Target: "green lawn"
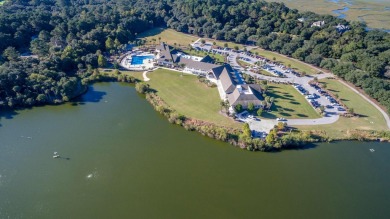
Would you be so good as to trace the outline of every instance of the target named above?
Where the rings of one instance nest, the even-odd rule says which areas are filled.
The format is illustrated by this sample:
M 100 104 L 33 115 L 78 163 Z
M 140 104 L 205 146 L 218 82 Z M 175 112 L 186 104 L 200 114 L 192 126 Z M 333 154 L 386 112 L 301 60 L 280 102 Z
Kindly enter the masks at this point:
M 359 95 L 354 92 L 353 91 L 336 80 L 332 79 L 324 79 L 319 81 L 326 84 L 328 90 L 336 94 L 337 93 L 342 101 L 350 108 L 354 109 L 355 113 L 359 114 L 361 116 L 358 118 L 346 118 L 342 117 L 335 123 L 330 125 L 308 126 L 298 126 L 298 128 L 312 130 L 325 130 L 329 134 L 333 136 L 342 137 L 346 134 L 348 130 L 354 129 L 371 130 L 388 130 L 384 118 L 380 112 L 373 106 Z
M 268 94 L 270 97 L 274 97 L 275 101 L 272 107 L 272 112 L 268 113 L 269 112 L 263 112 L 262 117 L 273 119 L 278 117 L 291 118 L 289 119 L 298 118 L 306 119 L 313 118 L 320 118 L 320 116 L 301 94 L 295 89 L 291 85 L 273 84 L 269 84 L 269 89 Z
M 292 58 L 286 57 L 277 53 L 261 49 L 255 49 L 250 51 L 253 53 L 257 52 L 258 54 L 271 60 L 275 57 L 276 59 L 275 61 L 279 62 L 287 66 L 290 64 L 293 69 L 299 72 L 303 72 L 304 71 L 308 74 L 314 74 L 318 73 L 318 70 L 304 63 L 299 61 Z
M 260 74 L 267 76 L 270 76 L 275 77 L 275 75 L 274 75 L 269 72 L 265 70 L 263 70 L 261 69 L 259 73 Z
M 142 38 L 148 40 L 150 44 L 151 43 L 159 43 L 159 37 L 161 37 L 161 42 L 164 42 L 170 45 L 174 45 L 176 43 L 177 46 L 187 46 L 198 39 L 198 37 L 193 36 L 186 34 L 178 32 L 172 29 L 158 28 L 154 28 L 150 30 L 142 33 L 138 35 L 138 38 Z M 155 41 L 151 40 L 153 39 L 157 40 Z
M 253 65 L 249 63 L 242 60 L 238 58 L 236 60 L 239 65 L 244 68 L 252 66 Z
M 167 104 L 180 113 L 189 117 L 215 123 L 215 124 L 232 127 L 240 128 L 242 125 L 220 114 L 220 99 L 217 88 L 208 88 L 205 84 L 198 82 L 196 76 L 185 74 L 181 77 L 181 73 L 163 69 L 159 69 L 153 72 L 147 74 L 151 80 L 147 82 L 153 89 L 157 90 L 157 93 Z

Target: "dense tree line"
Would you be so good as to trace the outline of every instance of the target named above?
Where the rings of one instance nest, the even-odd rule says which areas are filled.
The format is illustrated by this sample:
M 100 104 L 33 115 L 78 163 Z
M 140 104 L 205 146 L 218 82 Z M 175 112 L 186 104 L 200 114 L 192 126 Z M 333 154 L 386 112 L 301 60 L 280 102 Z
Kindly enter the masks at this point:
M 130 41 L 136 39 L 137 34 L 156 26 L 164 25 L 164 20 L 155 8 L 164 10 L 164 6 L 157 4 L 150 4 L 146 1 L 139 1 L 121 0 L 115 1 L 101 0 L 8 0 L 0 9 L 0 107 L 22 107 L 48 103 L 55 103 L 67 101 L 82 91 L 84 85 L 81 80 L 93 74 L 93 69 L 106 64 L 106 58 L 108 54 L 112 54 L 117 52 Z
M 81 84 L 81 79 L 92 73 L 94 68 L 105 65 L 107 54 L 114 54 L 130 41 L 134 41 L 139 33 L 157 26 L 167 26 L 182 32 L 240 43 L 252 43 L 269 50 L 275 51 L 330 70 L 336 74 L 362 88 L 371 96 L 390 109 L 390 81 L 386 78 L 390 76 L 390 34 L 378 31 L 366 31 L 363 23 L 351 22 L 328 15 L 320 15 L 310 12 L 301 13 L 280 3 L 269 3 L 259 0 L 114 0 L 8 0 L 0 9 L 0 61 L 2 65 L 0 69 L 0 106 L 21 106 L 68 100 Z M 351 29 L 341 33 L 334 27 L 339 24 L 348 25 Z M 325 20 L 325 25 L 321 27 L 311 27 L 313 22 Z M 25 59 L 19 55 L 30 51 L 34 56 Z M 304 17 L 303 23 L 297 20 Z

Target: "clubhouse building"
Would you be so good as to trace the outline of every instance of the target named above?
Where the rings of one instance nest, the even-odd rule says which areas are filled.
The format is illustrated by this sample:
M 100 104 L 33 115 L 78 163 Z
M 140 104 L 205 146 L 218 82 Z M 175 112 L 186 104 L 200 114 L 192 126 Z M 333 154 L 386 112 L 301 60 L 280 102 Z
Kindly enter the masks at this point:
M 176 66 L 180 66 L 184 69 L 183 71 L 187 73 L 203 76 L 217 85 L 221 99 L 228 100 L 231 106 L 234 107 L 240 104 L 245 110 L 251 102 L 254 104 L 255 108 L 261 107 L 263 99 L 261 86 L 254 84 L 246 84 L 241 77 L 240 73 L 235 70 L 228 64 L 218 65 L 213 63 L 213 59 L 209 56 L 202 57 L 190 56 L 177 51 L 164 43 L 162 43 L 156 47 L 157 57 L 157 64 L 161 66 L 172 68 Z

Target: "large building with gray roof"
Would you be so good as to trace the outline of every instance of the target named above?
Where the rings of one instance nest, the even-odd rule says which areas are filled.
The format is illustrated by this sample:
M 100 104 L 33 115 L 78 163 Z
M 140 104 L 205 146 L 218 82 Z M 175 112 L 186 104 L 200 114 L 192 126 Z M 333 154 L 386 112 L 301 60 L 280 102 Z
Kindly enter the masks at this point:
M 190 56 L 179 52 L 164 43 L 156 47 L 157 57 L 157 63 L 162 66 L 171 67 L 178 66 L 182 66 L 185 72 L 203 76 L 218 85 L 218 90 L 222 99 L 227 99 L 232 107 L 234 107 L 240 104 L 243 108 L 247 108 L 250 103 L 253 103 L 256 108 L 261 107 L 263 98 L 261 87 L 255 84 L 245 84 L 239 73 L 234 70 L 229 64 L 220 65 L 214 64 L 212 58 L 208 56 L 202 58 L 200 57 Z

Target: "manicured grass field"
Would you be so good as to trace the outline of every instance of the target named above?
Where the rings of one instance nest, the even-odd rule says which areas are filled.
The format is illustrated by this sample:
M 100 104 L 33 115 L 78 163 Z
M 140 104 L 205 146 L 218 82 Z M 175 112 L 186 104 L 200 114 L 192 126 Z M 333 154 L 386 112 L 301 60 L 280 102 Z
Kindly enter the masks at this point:
M 298 118 L 304 119 L 315 118 L 320 118 L 320 116 L 314 109 L 299 92 L 290 85 L 274 84 L 269 84 L 269 93 L 268 91 L 270 97 L 274 97 L 275 101 L 272 107 L 272 112 L 268 113 L 269 112 L 263 112 L 262 117 L 273 119 L 278 117 L 291 118 L 289 119 Z
M 243 124 L 235 122 L 231 119 L 220 114 L 220 99 L 217 88 L 208 88 L 205 84 L 198 82 L 196 76 L 186 74 L 180 75 L 182 73 L 163 69 L 159 69 L 151 73 L 148 73 L 148 76 L 151 80 L 147 82 L 153 89 L 157 90 L 157 94 L 169 105 L 180 113 L 189 117 L 215 123 L 220 125 L 239 128 Z
M 353 108 L 355 113 L 359 114 L 361 116 L 358 118 L 341 118 L 335 123 L 330 125 L 308 126 L 298 126 L 298 128 L 311 130 L 315 129 L 320 130 L 325 130 L 329 134 L 333 136 L 343 137 L 347 131 L 352 129 L 373 130 L 388 130 L 384 118 L 380 112 L 373 106 L 359 95 L 354 92 L 350 89 L 339 82 L 333 79 L 322 79 L 321 82 L 326 84 L 328 90 L 336 94 L 337 93 L 342 101 L 350 108 Z
M 159 37 L 161 37 L 161 42 L 164 42 L 170 45 L 174 45 L 176 43 L 177 46 L 181 45 L 182 46 L 187 46 L 198 39 L 197 37 L 182 33 L 176 31 L 172 29 L 159 28 L 155 28 L 148 31 L 142 33 L 138 35 L 138 38 L 142 38 L 147 40 L 150 41 L 153 39 L 157 40 L 153 43 L 159 43 Z
M 314 74 L 318 73 L 318 70 L 305 64 L 305 63 L 299 61 L 292 58 L 289 58 L 282 55 L 265 50 L 261 49 L 255 49 L 250 51 L 253 53 L 258 52 L 259 55 L 267 58 L 272 61 L 275 56 L 276 61 L 285 65 L 286 66 L 288 66 L 290 64 L 293 69 L 299 72 L 305 72 L 308 74 Z

